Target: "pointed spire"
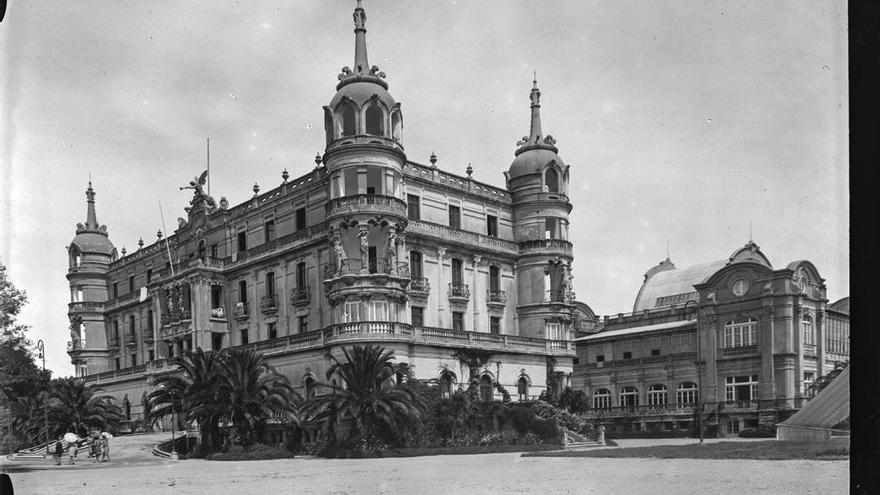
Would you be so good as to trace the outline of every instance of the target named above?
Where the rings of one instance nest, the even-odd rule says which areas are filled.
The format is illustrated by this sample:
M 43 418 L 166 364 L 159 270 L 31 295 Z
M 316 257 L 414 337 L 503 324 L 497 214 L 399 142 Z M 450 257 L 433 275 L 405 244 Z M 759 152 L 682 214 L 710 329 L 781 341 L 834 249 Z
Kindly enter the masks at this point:
M 556 152 L 558 151 L 555 145 L 556 141 L 551 135 L 543 136 L 540 112 L 540 101 L 541 93 L 537 83 L 536 70 L 533 75 L 533 86 L 530 92 L 531 110 L 530 133 L 528 137 L 523 137 L 517 144 L 519 148 L 516 153 L 518 154 L 529 149 L 538 148 L 550 149 Z
M 377 66 L 370 66 L 368 60 L 366 41 L 366 30 L 365 26 L 367 17 L 362 4 L 362 0 L 358 0 L 353 15 L 355 30 L 355 56 L 353 69 L 348 67 L 343 67 L 338 77 L 340 82 L 337 86 L 337 90 L 349 83 L 353 82 L 362 81 L 373 82 L 380 85 L 385 89 L 389 88 L 387 84 L 383 79 L 385 78 L 385 73 L 380 71 Z
M 96 194 L 92 186 L 91 177 L 86 190 L 87 206 L 87 216 L 85 224 L 77 224 L 76 234 L 83 232 L 94 232 L 106 235 L 106 227 L 99 224 L 96 217 L 95 204 L 95 198 Z

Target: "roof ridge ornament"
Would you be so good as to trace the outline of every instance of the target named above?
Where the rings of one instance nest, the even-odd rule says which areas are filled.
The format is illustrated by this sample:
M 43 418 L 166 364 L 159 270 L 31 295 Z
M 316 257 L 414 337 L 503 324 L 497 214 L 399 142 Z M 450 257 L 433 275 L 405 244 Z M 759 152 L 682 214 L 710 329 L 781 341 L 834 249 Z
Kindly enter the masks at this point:
M 370 66 L 368 62 L 368 58 L 365 35 L 366 31 L 365 25 L 367 17 L 362 4 L 362 0 L 358 0 L 353 13 L 355 40 L 355 57 L 353 69 L 347 66 L 342 67 L 338 78 L 339 82 L 336 88 L 338 90 L 349 83 L 361 81 L 377 83 L 386 90 L 389 86 L 384 80 L 386 76 L 376 65 Z

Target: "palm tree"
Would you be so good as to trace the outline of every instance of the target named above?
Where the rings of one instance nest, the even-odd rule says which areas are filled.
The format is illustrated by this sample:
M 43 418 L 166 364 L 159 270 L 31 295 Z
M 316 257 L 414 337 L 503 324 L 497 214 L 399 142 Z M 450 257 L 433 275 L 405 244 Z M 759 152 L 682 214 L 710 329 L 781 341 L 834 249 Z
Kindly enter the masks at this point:
M 70 427 L 78 434 L 87 435 L 89 428 L 95 427 L 103 429 L 116 425 L 123 417 L 120 408 L 113 403 L 113 397 L 109 395 L 96 396 L 93 390 L 87 387 L 84 379 L 80 378 L 69 377 L 52 380 L 50 393 L 54 403 L 50 406 L 53 410 L 52 415 L 63 429 Z
M 36 394 L 20 397 L 15 397 L 9 404 L 12 416 L 12 425 L 18 433 L 17 436 L 19 443 L 30 446 L 45 441 L 44 411 L 47 405 L 48 396 L 44 390 Z
M 222 381 L 222 357 L 218 354 L 205 352 L 200 348 L 193 352 L 188 351 L 172 359 L 172 363 L 177 365 L 182 372 L 165 375 L 155 379 L 156 389 L 145 398 L 146 406 L 145 423 L 149 426 L 153 425 L 158 419 L 171 416 L 173 421 L 177 421 L 181 413 L 187 422 L 194 421 L 198 423 L 201 436 L 207 450 L 213 450 L 219 438 L 219 423 L 224 411 L 224 399 L 220 389 Z
M 286 377 L 278 373 L 268 365 L 264 356 L 256 354 L 253 349 L 234 349 L 226 353 L 222 362 L 221 384 L 219 388 L 224 401 L 226 419 L 232 422 L 241 442 L 247 446 L 254 441 L 254 435 L 265 423 L 269 418 L 283 416 L 298 424 L 300 396 L 293 389 Z
M 399 442 L 407 431 L 419 427 L 428 407 L 420 396 L 412 390 L 394 383 L 392 378 L 400 371 L 405 371 L 401 365 L 393 362 L 393 351 L 372 345 L 342 349 L 345 360 L 341 362 L 331 355 L 333 363 L 326 373 L 328 382 L 336 375 L 346 384 L 344 389 L 331 383 L 332 393 L 315 397 L 307 403 L 307 410 L 315 419 L 324 421 L 326 431 L 331 440 L 337 425 L 350 425 L 354 427 L 343 441 L 349 444 L 352 440 L 377 435 L 386 441 Z

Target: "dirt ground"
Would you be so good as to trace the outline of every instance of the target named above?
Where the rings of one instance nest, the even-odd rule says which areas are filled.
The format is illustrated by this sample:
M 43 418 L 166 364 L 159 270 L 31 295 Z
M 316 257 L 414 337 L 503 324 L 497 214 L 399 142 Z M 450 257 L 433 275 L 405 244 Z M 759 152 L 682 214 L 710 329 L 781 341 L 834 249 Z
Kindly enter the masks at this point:
M 753 493 L 780 494 L 846 494 L 849 486 L 849 461 L 758 461 L 734 460 L 566 458 L 523 458 L 517 453 L 383 459 L 335 460 L 304 458 L 264 461 L 214 462 L 199 460 L 172 462 L 149 456 L 153 436 L 116 440 L 116 454 L 110 464 L 95 464 L 84 458 L 75 465 L 54 466 L 50 463 L 3 464 L 10 474 L 17 494 L 197 494 L 215 495 L 227 493 L 368 494 L 519 494 L 542 493 L 565 494 L 641 494 L 674 493 L 678 495 L 710 493 L 715 495 Z

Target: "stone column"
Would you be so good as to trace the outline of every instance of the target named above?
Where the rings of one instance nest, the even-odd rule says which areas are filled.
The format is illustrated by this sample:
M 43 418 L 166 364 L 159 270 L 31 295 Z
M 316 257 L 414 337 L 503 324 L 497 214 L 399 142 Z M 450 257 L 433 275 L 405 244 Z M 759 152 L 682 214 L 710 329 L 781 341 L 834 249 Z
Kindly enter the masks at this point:
M 437 326 L 441 328 L 446 328 L 445 323 L 446 314 L 445 316 L 447 298 L 446 293 L 446 284 L 444 284 L 443 269 L 443 264 L 446 253 L 446 248 L 438 247 L 438 251 L 437 286 L 435 290 L 438 298 L 438 319 Z
M 826 354 L 825 343 L 825 326 L 824 328 L 825 313 L 824 309 L 817 309 L 815 315 L 814 328 L 816 337 L 817 359 L 817 372 L 816 379 L 826 374 L 825 373 Z
M 794 386 L 795 392 L 794 397 L 803 397 L 803 365 L 804 359 L 803 338 L 801 326 L 802 313 L 804 309 L 800 301 L 795 301 L 792 310 L 792 316 L 790 320 L 792 327 L 792 331 L 794 338 L 794 350 L 796 354 L 794 375 Z
M 479 267 L 482 260 L 482 255 L 475 255 L 473 258 L 473 280 L 472 284 L 473 290 L 471 301 L 473 308 L 473 332 L 480 332 L 482 326 L 479 318 L 480 312 L 480 304 L 482 292 L 481 288 L 478 286 L 479 278 Z
M 761 360 L 761 374 L 759 388 L 759 399 L 766 400 L 771 400 L 776 398 L 775 370 L 774 361 L 774 308 L 771 306 L 765 306 L 762 312 L 759 324 L 759 340 Z

